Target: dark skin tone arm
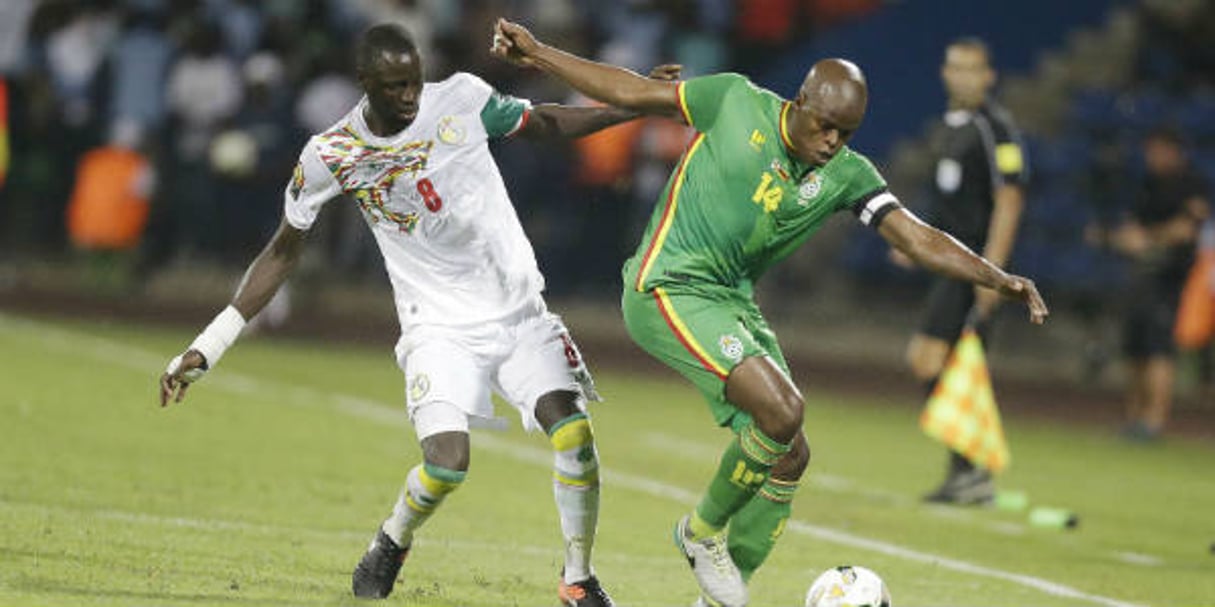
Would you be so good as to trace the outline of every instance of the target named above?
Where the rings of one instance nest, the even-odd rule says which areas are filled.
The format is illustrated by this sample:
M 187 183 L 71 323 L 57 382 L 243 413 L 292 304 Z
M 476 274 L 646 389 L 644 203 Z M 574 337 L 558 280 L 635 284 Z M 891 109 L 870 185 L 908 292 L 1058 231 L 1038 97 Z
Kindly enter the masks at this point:
M 908 256 L 919 265 L 934 272 L 996 291 L 1005 297 L 1021 301 L 1028 307 L 1031 322 L 1038 324 L 1044 322 L 1049 313 L 1032 280 L 1009 274 L 985 259 L 976 255 L 949 235 L 926 224 L 904 209 L 899 209 L 888 214 L 879 227 L 878 232 L 889 244 Z
M 678 117 L 680 112 L 675 82 L 659 78 L 647 78 L 627 69 L 587 60 L 539 42 L 522 26 L 500 18 L 495 25 L 494 44 L 490 51 L 496 56 L 519 66 L 536 67 L 552 74 L 587 96 L 611 105 L 648 114 Z
M 250 265 L 230 304 L 247 320 L 252 318 L 265 307 L 287 278 L 301 255 L 307 232 L 293 227 L 284 219 L 266 246 Z M 186 372 L 203 366 L 205 362 L 201 353 L 192 349 L 184 353 L 181 364 L 175 372 L 162 374 L 160 381 L 160 401 L 162 408 L 171 402 L 181 402 L 190 384 L 181 379 Z
M 542 104 L 533 107 L 528 121 L 519 134 L 530 139 L 559 138 L 576 138 L 640 117 L 637 111 L 612 106 L 602 107 L 571 106 L 555 104 Z M 655 67 L 647 77 L 653 81 L 676 81 L 680 76 L 682 65 L 666 64 Z

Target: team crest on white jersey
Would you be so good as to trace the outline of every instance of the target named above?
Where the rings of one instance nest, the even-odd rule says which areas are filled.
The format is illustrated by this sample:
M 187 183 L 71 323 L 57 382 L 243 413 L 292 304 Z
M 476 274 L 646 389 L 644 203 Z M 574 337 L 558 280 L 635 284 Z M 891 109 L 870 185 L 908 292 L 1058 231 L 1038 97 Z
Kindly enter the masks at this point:
M 453 145 L 457 145 L 463 143 L 468 135 L 458 116 L 445 116 L 439 122 L 437 128 L 437 136 L 440 141 L 446 144 Z
M 817 172 L 811 172 L 805 179 L 799 187 L 798 194 L 798 205 L 805 206 L 821 192 L 823 181 Z
M 423 372 L 412 377 L 408 383 L 408 394 L 411 401 L 418 401 L 425 397 L 430 388 L 430 381 L 428 375 Z

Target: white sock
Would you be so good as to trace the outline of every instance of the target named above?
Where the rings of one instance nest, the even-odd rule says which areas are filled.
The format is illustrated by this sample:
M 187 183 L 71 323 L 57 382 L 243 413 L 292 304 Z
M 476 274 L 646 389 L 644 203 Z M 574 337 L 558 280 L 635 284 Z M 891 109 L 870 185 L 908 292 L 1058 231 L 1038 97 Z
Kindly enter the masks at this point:
M 399 546 L 407 546 L 412 540 L 413 532 L 428 520 L 447 495 L 460 486 L 466 473 L 418 464 L 410 471 L 390 517 L 383 522 L 382 529 Z
M 564 582 L 569 583 L 582 581 L 594 574 L 590 562 L 597 525 L 600 493 L 598 470 L 598 460 L 588 419 L 581 413 L 560 424 L 552 431 L 550 438 L 554 451 L 553 485 L 554 495 L 565 543 Z

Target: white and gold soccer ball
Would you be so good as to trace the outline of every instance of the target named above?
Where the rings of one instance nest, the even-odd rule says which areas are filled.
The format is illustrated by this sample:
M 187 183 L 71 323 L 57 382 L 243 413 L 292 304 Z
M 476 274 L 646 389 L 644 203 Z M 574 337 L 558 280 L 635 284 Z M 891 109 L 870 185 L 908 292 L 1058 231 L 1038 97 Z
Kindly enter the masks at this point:
M 858 566 L 839 566 L 823 572 L 813 583 L 807 592 L 805 607 L 891 607 L 891 600 L 889 591 L 882 579 L 872 570 Z

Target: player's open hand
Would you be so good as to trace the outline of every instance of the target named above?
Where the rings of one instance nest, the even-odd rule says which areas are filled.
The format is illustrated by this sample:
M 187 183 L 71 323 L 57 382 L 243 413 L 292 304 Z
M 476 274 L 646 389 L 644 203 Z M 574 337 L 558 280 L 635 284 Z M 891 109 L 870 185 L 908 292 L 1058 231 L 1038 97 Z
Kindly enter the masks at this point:
M 181 402 L 190 384 L 200 378 L 207 370 L 203 355 L 196 350 L 191 349 L 173 358 L 169 363 L 164 374 L 160 377 L 160 401 L 161 407 L 166 407 L 170 402 Z
M 653 67 L 648 75 L 649 78 L 664 81 L 675 81 L 679 80 L 682 74 L 682 64 L 663 64 Z
M 534 56 L 541 45 L 530 32 L 523 26 L 500 17 L 495 24 L 491 49 L 491 54 L 499 58 L 519 66 L 534 66 Z
M 1049 315 L 1049 311 L 1043 299 L 1039 293 L 1033 281 L 1025 277 L 1010 275 L 1008 281 L 999 288 L 1000 294 L 1007 298 L 1018 300 L 1024 303 L 1029 310 L 1030 320 L 1033 324 L 1042 324 Z

